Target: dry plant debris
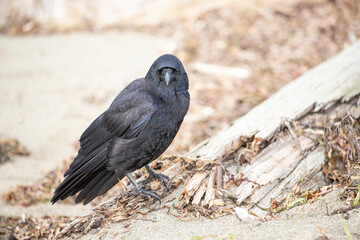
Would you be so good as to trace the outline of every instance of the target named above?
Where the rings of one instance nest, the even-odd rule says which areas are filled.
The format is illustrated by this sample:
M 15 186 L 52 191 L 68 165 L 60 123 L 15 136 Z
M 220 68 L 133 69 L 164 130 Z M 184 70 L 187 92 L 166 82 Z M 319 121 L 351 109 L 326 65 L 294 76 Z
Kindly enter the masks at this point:
M 360 100 L 359 95 L 350 102 L 343 105 L 342 109 L 338 109 L 328 116 L 316 118 L 310 124 L 305 124 L 300 121 L 298 125 L 303 127 L 303 134 L 320 142 L 325 145 L 325 154 L 328 160 L 328 162 L 323 166 L 322 171 L 329 181 L 337 187 L 343 187 L 346 193 L 348 188 L 357 191 L 360 181 L 360 116 L 359 112 Z M 349 195 L 356 196 L 356 191 Z M 316 130 L 321 130 L 320 132 Z
M 322 171 L 329 185 L 316 189 L 310 189 L 303 187 L 303 182 L 299 182 L 293 189 L 284 202 L 278 202 L 274 199 L 270 209 L 264 209 L 259 206 L 258 207 L 266 211 L 277 213 L 291 208 L 295 206 L 316 201 L 318 197 L 330 192 L 334 188 L 342 188 L 340 199 L 349 205 L 349 208 L 339 209 L 338 213 L 346 212 L 354 208 L 360 207 L 358 203 L 360 196 L 360 118 L 359 110 L 360 102 L 360 98 L 358 95 L 348 103 L 341 104 L 326 111 L 322 111 L 310 114 L 303 118 L 297 121 L 291 121 L 287 120 L 284 124 L 284 128 L 280 128 L 273 141 L 277 141 L 285 135 L 289 134 L 295 138 L 306 137 L 324 146 L 325 151 L 324 153 L 328 159 L 327 163 L 322 166 Z M 298 150 L 301 151 L 301 146 L 298 146 Z
M 63 173 L 65 172 L 69 165 L 72 159 L 65 159 L 60 167 L 48 172 L 45 177 L 41 178 L 31 185 L 19 185 L 14 188 L 3 194 L 3 201 L 11 205 L 20 205 L 25 207 L 42 202 L 49 202 L 53 194 L 54 190 L 61 181 Z M 74 200 L 65 200 L 69 203 Z
M 223 157 L 219 157 L 216 161 L 201 161 L 205 164 L 200 168 L 189 169 L 185 175 L 188 180 L 179 199 L 179 203 L 174 205 L 175 207 L 182 218 L 186 218 L 190 216 L 198 218 L 201 216 L 205 217 L 214 218 L 227 214 L 232 214 L 235 206 L 237 206 L 236 197 L 233 193 L 233 191 L 242 181 L 252 181 L 243 177 L 239 169 L 235 169 L 236 174 L 233 174 L 234 170 L 228 170 L 234 166 L 240 166 L 251 162 L 254 157 L 267 145 L 262 139 L 251 137 L 241 137 L 236 148 L 229 149 Z
M 145 198 L 134 193 L 131 186 L 114 199 L 106 201 L 93 209 L 91 214 L 80 217 L 70 224 L 59 233 L 56 238 L 60 239 L 67 236 L 75 236 L 79 237 L 91 231 L 96 234 L 99 228 L 108 226 L 110 223 L 133 219 L 134 220 L 141 220 L 154 221 L 146 217 L 149 212 L 163 209 L 167 209 L 167 213 L 181 220 L 185 221 L 192 218 L 197 218 L 204 216 L 211 218 L 217 217 L 226 214 L 231 214 L 235 203 L 229 204 L 224 201 L 222 196 L 226 190 L 217 193 L 214 185 L 207 185 L 206 193 L 204 187 L 199 191 L 199 186 L 198 181 L 191 180 L 195 177 L 195 179 L 204 179 L 208 176 L 207 172 L 217 166 L 217 162 L 204 159 L 192 159 L 182 156 L 165 156 L 159 161 L 154 162 L 152 165 L 155 169 L 160 168 L 160 173 L 167 169 L 166 173 L 170 178 L 170 191 L 156 181 L 148 184 L 143 187 L 156 191 L 163 198 L 172 193 L 180 184 L 188 179 L 191 179 L 180 198 L 178 204 L 174 204 L 176 209 L 173 209 L 166 204 L 169 202 L 173 203 L 173 199 L 168 200 L 160 206 L 156 208 L 152 208 L 151 203 Z M 215 174 L 211 174 L 210 182 L 215 180 Z M 209 202 L 207 206 L 203 206 L 204 200 Z M 197 198 L 201 204 L 194 204 Z M 138 178 L 143 174 L 139 173 L 135 174 Z M 206 197 L 210 192 L 214 193 L 210 196 Z M 145 179 L 142 175 L 139 180 Z M 147 209 L 143 208 L 147 205 Z
M 11 205 L 20 205 L 24 207 L 40 203 L 45 203 L 49 202 L 53 195 L 55 188 L 60 184 L 63 179 L 63 175 L 69 166 L 73 159 L 74 158 L 68 158 L 63 160 L 62 164 L 53 170 L 47 172 L 43 177 L 39 179 L 34 183 L 30 185 L 19 185 L 9 190 L 2 195 L 3 201 Z M 90 203 L 91 205 L 95 206 L 102 202 L 111 196 L 115 195 L 120 190 L 115 187 L 106 193 L 106 194 L 99 197 Z M 63 201 L 62 200 L 62 204 L 75 204 L 75 197 L 70 197 Z
M 152 221 L 152 219 L 145 218 L 148 212 L 163 209 L 168 209 L 169 214 L 176 216 L 166 204 L 168 202 L 163 202 L 161 206 L 157 208 L 153 208 L 149 205 L 154 202 L 148 202 L 147 198 L 142 197 L 133 191 L 132 185 L 128 185 L 130 186 L 114 199 L 107 200 L 92 210 L 91 214 L 77 218 L 77 219 L 65 228 L 57 235 L 57 239 L 67 236 L 74 234 L 78 237 L 83 235 L 90 231 L 94 231 L 101 226 L 107 226 L 109 223 L 132 219 L 138 219 Z M 177 188 L 179 184 L 183 182 L 187 175 L 194 171 L 198 171 L 212 164 L 211 162 L 204 161 L 199 161 L 181 156 L 164 156 L 161 161 L 156 161 L 151 165 L 156 169 L 161 168 L 159 172 L 163 172 L 163 170 L 168 169 L 167 175 L 170 177 L 170 189 L 168 192 L 166 188 L 157 181 L 155 181 L 144 186 L 145 189 L 150 189 L 156 191 L 162 199 L 167 195 Z M 145 179 L 144 174 L 138 172 L 134 175 L 141 180 Z M 127 180 L 123 185 L 127 186 Z M 174 166 L 179 166 L 178 168 L 174 168 Z M 148 207 L 147 209 L 143 208 L 146 206 Z
M 5 193 L 4 193 L 2 197 L 4 202 L 11 205 L 20 205 L 25 207 L 39 203 L 49 202 L 53 195 L 54 191 L 63 179 L 63 175 L 69 166 L 73 159 L 74 158 L 68 158 L 63 160 L 62 164 L 55 169 L 46 173 L 44 177 L 37 180 L 34 184 L 28 185 L 19 185 Z M 106 199 L 119 193 L 121 189 L 114 187 L 105 194 L 93 200 L 90 204 L 94 206 L 98 205 Z M 162 169 L 162 171 L 168 168 L 170 163 L 171 157 L 163 157 L 167 160 L 161 160 L 153 162 L 151 166 L 156 170 Z M 149 174 L 143 169 L 135 172 L 134 175 L 136 179 L 144 175 Z M 75 204 L 74 197 L 69 197 L 69 198 L 61 202 L 63 204 Z M 129 182 L 126 178 L 122 181 L 125 186 L 129 184 Z
M 41 218 L 36 218 L 24 216 L 22 217 L 6 217 L 0 216 L 0 239 L 7 239 L 12 240 L 27 239 L 31 240 L 40 239 L 51 239 L 60 232 L 69 221 L 73 221 L 74 218 L 65 217 L 61 216 L 45 216 Z
M 0 164 L 4 163 L 5 162 L 10 161 L 12 157 L 16 155 L 21 156 L 29 156 L 30 154 L 25 147 L 21 146 L 18 140 L 16 139 L 2 139 L 1 137 L 0 142 Z
M 341 194 L 341 199 L 354 205 L 355 198 L 359 195 L 360 177 L 360 124 L 359 120 L 350 115 L 347 115 L 330 126 L 326 128 L 324 137 L 326 146 L 326 153 L 329 160 L 327 164 L 323 166 L 323 171 L 326 176 L 340 186 L 344 188 Z
M 329 178 L 342 184 L 358 185 L 360 182 L 360 125 L 359 121 L 350 115 L 346 115 L 346 116 L 325 129 L 325 133 L 326 153 L 329 160 L 328 165 L 323 168 L 324 171 Z

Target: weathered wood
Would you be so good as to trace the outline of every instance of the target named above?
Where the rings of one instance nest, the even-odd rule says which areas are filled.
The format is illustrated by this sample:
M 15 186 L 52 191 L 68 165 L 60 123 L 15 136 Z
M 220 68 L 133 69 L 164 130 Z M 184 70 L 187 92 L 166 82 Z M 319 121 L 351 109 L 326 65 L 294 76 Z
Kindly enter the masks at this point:
M 188 156 L 193 157 L 199 156 L 203 158 L 214 160 L 219 156 L 223 156 L 230 148 L 235 148 L 240 136 L 254 136 L 267 140 L 271 138 L 284 119 L 299 119 L 311 110 L 316 111 L 322 108 L 328 108 L 338 101 L 346 101 L 360 93 L 360 42 L 357 42 L 336 56 L 319 65 L 288 84 L 274 95 L 253 109 L 247 114 L 233 122 L 233 124 L 220 132 L 209 139 L 204 141 L 189 152 Z
M 346 102 L 360 93 L 360 43 L 358 42 L 338 55 L 314 68 L 286 86 L 270 98 L 236 121 L 230 126 L 209 139 L 201 143 L 187 155 L 194 157 L 208 158 L 214 160 L 227 154 L 231 149 L 236 150 L 239 146 L 239 137 L 249 137 L 253 136 L 267 140 L 271 139 L 282 123 L 288 127 L 290 134 L 280 142 L 272 143 L 243 170 L 243 177 L 259 184 L 259 186 L 251 182 L 242 182 L 236 191 L 238 203 L 245 201 L 260 203 L 263 207 L 270 207 L 272 197 L 282 201 L 291 191 L 295 184 L 302 181 L 303 186 L 315 188 L 323 184 L 323 178 L 320 172 L 321 166 L 325 161 L 324 150 L 322 146 L 314 147 L 318 142 L 302 137 L 298 139 L 287 119 L 297 120 L 309 113 L 328 109 L 340 102 Z
M 205 172 L 197 172 L 190 180 L 186 186 L 184 191 L 182 194 L 186 204 L 188 204 L 191 200 L 191 196 L 192 198 L 201 187 L 208 174 Z M 201 188 L 202 193 L 204 193 L 206 188 L 205 189 L 205 185 L 202 190 Z M 200 201 L 203 194 L 200 196 L 199 203 Z
M 290 193 L 295 184 L 302 181 L 303 186 L 315 188 L 323 184 L 323 177 L 319 172 L 325 161 L 324 150 L 322 146 L 315 146 L 317 142 L 304 137 L 298 138 L 287 119 L 297 120 L 309 113 L 327 109 L 339 102 L 345 102 L 360 93 L 360 41 L 338 55 L 314 68 L 286 86 L 270 98 L 259 105 L 247 114 L 237 120 L 230 126 L 209 139 L 201 143 L 186 155 L 192 158 L 205 158 L 217 161 L 230 152 L 238 149 L 241 143 L 240 138 L 253 136 L 267 140 L 271 139 L 283 123 L 289 130 L 289 135 L 280 141 L 271 144 L 258 155 L 243 171 L 243 177 L 254 182 L 243 181 L 235 192 L 239 203 L 245 200 L 262 204 L 263 207 L 269 207 L 272 198 L 277 198 L 280 202 Z M 195 195 L 195 191 L 186 194 L 188 198 Z M 212 195 L 211 190 L 205 193 L 205 197 Z M 202 185 L 202 181 L 197 183 L 197 189 Z M 203 205 L 208 204 L 210 200 L 206 200 Z M 216 169 L 221 171 L 221 165 Z M 260 185 L 255 187 L 253 182 Z M 178 168 L 177 164 L 172 168 Z
M 263 207 L 268 208 L 271 203 L 271 199 L 274 198 L 282 200 L 291 192 L 293 187 L 303 179 L 303 184 L 309 185 L 307 176 L 312 176 L 321 170 L 321 165 L 325 163 L 324 147 L 319 146 L 314 149 L 314 142 L 308 138 L 302 137 L 298 141 L 303 149 L 304 155 L 297 149 L 297 141 L 288 135 L 284 140 L 275 142 L 265 149 L 254 159 L 252 163 L 245 168 L 243 172 L 244 176 L 257 184 L 250 182 L 243 182 L 238 188 L 236 192 L 238 202 L 241 202 L 248 198 L 250 202 L 260 203 Z M 319 181 L 313 183 L 313 187 L 319 186 Z
M 192 204 L 197 205 L 199 205 L 203 196 L 204 196 L 206 189 L 206 184 L 204 181 L 201 186 L 199 188 L 194 195 L 192 202 Z
M 286 86 L 273 96 L 236 121 L 230 126 L 209 139 L 201 143 L 187 154 L 191 157 L 205 158 L 217 161 L 230 152 L 238 149 L 241 143 L 240 138 L 253 136 L 267 140 L 271 139 L 283 123 L 289 130 L 289 135 L 280 141 L 271 144 L 246 167 L 243 172 L 243 177 L 253 182 L 243 181 L 236 191 L 237 200 L 240 204 L 244 200 L 262 204 L 263 207 L 270 207 L 272 197 L 282 201 L 291 191 L 295 184 L 302 181 L 303 186 L 314 188 L 321 186 L 324 180 L 320 172 L 321 165 L 325 163 L 324 150 L 322 146 L 316 146 L 317 142 L 304 137 L 298 138 L 287 119 L 295 120 L 299 119 L 311 111 L 314 112 L 327 109 L 339 102 L 345 102 L 360 93 L 360 43 L 356 43 L 338 55 L 314 68 Z M 206 197 L 212 191 L 204 193 Z M 219 165 L 217 170 L 222 170 Z M 203 202 L 208 204 L 209 200 Z
M 212 207 L 214 199 L 215 199 L 215 190 L 214 185 L 216 174 L 216 167 L 214 167 L 211 172 L 208 182 L 208 183 L 204 200 L 204 206 L 211 207 Z
M 216 180 L 217 188 L 222 189 L 223 187 L 223 175 L 222 160 L 221 156 L 217 158 L 217 162 L 218 166 L 217 167 Z

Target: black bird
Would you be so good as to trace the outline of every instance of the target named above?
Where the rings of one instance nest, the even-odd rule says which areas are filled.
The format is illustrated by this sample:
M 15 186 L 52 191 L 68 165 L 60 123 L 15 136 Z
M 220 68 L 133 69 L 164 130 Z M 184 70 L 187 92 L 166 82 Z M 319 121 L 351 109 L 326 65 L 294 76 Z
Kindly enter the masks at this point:
M 57 188 L 51 200 L 52 204 L 80 192 L 75 199 L 76 204 L 82 201 L 84 205 L 106 192 L 125 176 L 131 181 L 137 191 L 149 199 L 153 197 L 160 201 L 159 197 L 155 192 L 142 189 L 132 177 L 130 173 L 145 166 L 149 172 L 149 177 L 146 181 L 155 177 L 167 186 L 168 179 L 166 175 L 156 173 L 148 164 L 159 157 L 168 147 L 177 133 L 189 106 L 190 98 L 188 90 L 189 85 L 186 71 L 178 58 L 168 53 L 159 57 L 151 66 L 145 77 L 133 81 L 118 94 L 108 109 L 92 122 L 80 138 L 80 148 L 77 155 L 64 175 L 65 179 Z

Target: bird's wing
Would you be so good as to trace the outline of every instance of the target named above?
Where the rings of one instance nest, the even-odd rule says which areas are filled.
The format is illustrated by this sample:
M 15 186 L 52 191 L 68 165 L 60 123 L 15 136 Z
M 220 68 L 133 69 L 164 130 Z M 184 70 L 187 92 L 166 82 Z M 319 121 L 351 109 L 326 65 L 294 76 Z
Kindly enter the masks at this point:
M 80 148 L 78 154 L 64 175 L 66 177 L 56 190 L 52 201 L 53 203 L 60 199 L 64 199 L 81 191 L 77 197 L 75 202 L 80 202 L 85 199 L 84 204 L 88 203 L 94 198 L 104 193 L 114 185 L 123 177 L 115 173 L 112 169 L 107 169 L 108 159 L 108 153 L 114 147 L 112 143 L 113 139 L 123 138 L 125 141 L 137 137 L 148 123 L 156 110 L 156 106 L 147 95 L 134 91 L 130 92 L 120 93 L 114 101 L 110 108 L 93 121 L 87 129 L 85 130 L 80 139 Z
M 113 110 L 109 110 L 104 113 L 104 127 L 111 133 L 115 136 L 126 139 L 131 139 L 137 136 L 146 126 L 149 121 L 156 110 L 155 105 L 151 102 L 144 102 L 134 107 L 130 108 L 125 111 Z
M 111 107 L 91 123 L 89 127 L 85 130 L 80 139 L 80 148 L 78 154 L 64 175 L 65 176 L 72 172 L 76 171 L 79 167 L 83 166 L 89 162 L 94 160 L 94 157 L 106 148 L 106 153 L 110 151 L 112 147 L 111 142 L 114 137 L 126 139 L 132 139 L 139 135 L 141 131 L 145 128 L 156 110 L 156 105 L 151 100 L 151 98 L 147 98 L 143 96 L 140 98 L 134 93 L 130 94 L 124 94 L 122 98 L 118 96 L 116 99 L 117 104 L 112 104 Z

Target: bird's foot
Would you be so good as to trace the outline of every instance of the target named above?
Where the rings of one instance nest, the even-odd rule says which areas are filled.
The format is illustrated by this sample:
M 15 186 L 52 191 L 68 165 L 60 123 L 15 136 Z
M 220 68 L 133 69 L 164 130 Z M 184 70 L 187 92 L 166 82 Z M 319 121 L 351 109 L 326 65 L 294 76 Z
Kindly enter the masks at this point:
M 170 178 L 166 175 L 158 173 L 157 173 L 149 166 L 147 165 L 145 166 L 149 173 L 149 177 L 146 179 L 140 182 L 140 184 L 144 186 L 145 185 L 150 182 L 154 178 L 159 180 L 161 183 L 161 184 L 165 186 L 167 190 L 171 189 L 169 187 Z
M 118 197 L 121 198 L 128 196 L 128 197 L 139 194 L 145 197 L 150 201 L 152 196 L 155 200 L 157 200 L 161 205 L 161 200 L 159 196 L 153 191 L 149 190 L 146 190 L 142 189 L 139 185 L 139 189 L 136 188 L 129 192 L 123 191 L 118 194 Z
M 147 198 L 149 202 L 151 199 L 152 196 L 155 200 L 159 201 L 159 204 L 161 204 L 161 200 L 159 196 L 154 191 L 150 190 L 145 190 L 140 187 L 139 188 L 138 190 L 137 188 L 138 193 L 143 196 Z
M 152 196 L 155 200 L 158 200 L 161 205 L 161 200 L 159 196 L 154 191 L 150 190 L 145 190 L 134 180 L 130 174 L 127 174 L 127 178 L 128 177 L 130 181 L 133 185 L 137 193 L 141 195 L 146 197 L 150 202 Z M 131 191 L 129 194 L 133 195 L 133 193 Z

